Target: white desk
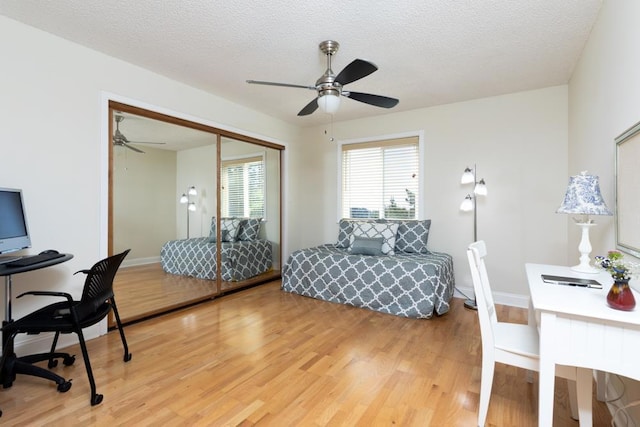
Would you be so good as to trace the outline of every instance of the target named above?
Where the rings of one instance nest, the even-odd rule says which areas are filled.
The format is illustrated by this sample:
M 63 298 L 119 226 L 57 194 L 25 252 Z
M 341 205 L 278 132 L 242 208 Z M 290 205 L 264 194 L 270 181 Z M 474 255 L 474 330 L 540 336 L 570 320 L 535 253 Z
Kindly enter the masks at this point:
M 555 364 L 567 365 L 610 372 L 640 380 L 640 363 L 636 357 L 640 352 L 640 296 L 634 292 L 638 305 L 634 311 L 626 312 L 610 308 L 606 302 L 606 296 L 613 281 L 607 272 L 596 274 L 582 274 L 574 272 L 568 267 L 536 264 L 525 264 L 531 297 L 531 307 L 539 318 L 540 344 L 539 401 L 539 426 L 548 427 L 552 425 L 554 397 Z M 542 281 L 541 274 L 595 279 L 603 284 L 603 289 L 596 289 L 549 284 Z M 591 395 L 591 375 L 587 385 L 584 377 L 578 376 L 578 393 L 587 387 Z M 582 425 L 583 414 L 587 415 L 584 421 L 591 425 L 591 405 L 587 408 L 580 408 Z

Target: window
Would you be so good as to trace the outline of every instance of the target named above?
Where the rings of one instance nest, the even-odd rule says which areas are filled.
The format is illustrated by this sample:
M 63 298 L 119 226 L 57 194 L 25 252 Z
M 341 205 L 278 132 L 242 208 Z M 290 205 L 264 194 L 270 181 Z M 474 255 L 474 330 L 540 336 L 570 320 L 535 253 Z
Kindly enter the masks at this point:
M 221 174 L 222 186 L 221 190 L 222 204 L 222 215 L 226 217 L 239 217 L 264 218 L 265 214 L 265 177 L 264 158 L 261 156 L 254 156 L 247 158 L 242 158 L 222 161 L 222 169 Z
M 342 145 L 342 188 L 341 217 L 346 218 L 366 218 L 413 219 L 417 218 L 419 202 L 419 141 L 417 136 L 413 137 Z

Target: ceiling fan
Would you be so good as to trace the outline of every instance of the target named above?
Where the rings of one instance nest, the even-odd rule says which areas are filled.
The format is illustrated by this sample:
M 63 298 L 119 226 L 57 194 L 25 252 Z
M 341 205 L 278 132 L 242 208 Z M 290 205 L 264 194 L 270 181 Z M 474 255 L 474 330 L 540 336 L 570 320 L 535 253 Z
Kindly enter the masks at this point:
M 130 141 L 119 129 L 119 125 L 125 118 L 124 116 L 117 114 L 115 116 L 116 125 L 116 129 L 113 136 L 113 144 L 116 146 L 120 146 L 125 147 L 139 153 L 145 153 L 144 151 L 130 144 L 138 144 L 156 144 L 161 145 L 166 144 L 161 142 L 150 142 L 134 141 Z
M 251 80 L 246 83 L 308 89 L 317 91 L 317 97 L 308 104 L 299 112 L 297 116 L 304 116 L 314 113 L 318 107 L 331 115 L 338 110 L 341 95 L 363 103 L 384 108 L 391 108 L 398 104 L 399 100 L 394 98 L 378 95 L 344 90 L 343 86 L 358 80 L 369 75 L 378 69 L 376 65 L 366 60 L 356 59 L 346 66 L 339 74 L 335 75 L 331 68 L 331 57 L 338 51 L 339 43 L 331 40 L 320 42 L 319 48 L 327 56 L 327 68 L 323 75 L 316 81 L 315 85 L 311 86 Z

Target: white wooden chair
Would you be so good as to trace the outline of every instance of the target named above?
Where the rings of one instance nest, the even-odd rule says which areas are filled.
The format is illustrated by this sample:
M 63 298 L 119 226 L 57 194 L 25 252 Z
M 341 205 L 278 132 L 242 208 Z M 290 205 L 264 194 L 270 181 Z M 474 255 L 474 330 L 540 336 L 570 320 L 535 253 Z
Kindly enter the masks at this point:
M 531 325 L 498 322 L 484 259 L 487 254 L 486 246 L 484 241 L 478 241 L 469 245 L 467 252 L 476 299 L 482 342 L 482 364 L 481 385 L 478 418 L 478 427 L 484 427 L 488 410 L 496 362 L 514 366 L 533 371 L 539 371 L 539 337 L 537 328 Z M 577 399 L 591 399 L 591 391 L 577 394 L 575 384 L 576 376 L 578 372 L 577 368 L 557 365 L 555 375 L 569 380 L 569 393 L 572 418 L 578 419 Z M 590 375 L 588 371 L 582 370 L 581 375 Z M 531 375 L 528 381 L 532 381 Z

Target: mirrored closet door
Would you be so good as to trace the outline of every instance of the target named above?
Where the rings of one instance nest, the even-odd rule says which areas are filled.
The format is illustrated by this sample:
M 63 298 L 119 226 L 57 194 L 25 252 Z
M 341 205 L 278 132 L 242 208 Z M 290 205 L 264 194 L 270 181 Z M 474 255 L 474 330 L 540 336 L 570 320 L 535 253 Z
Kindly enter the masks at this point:
M 279 278 L 281 253 L 280 171 L 282 146 L 111 101 L 109 209 L 109 254 L 132 249 L 116 277 L 115 289 L 120 315 L 124 322 L 138 320 L 215 297 L 229 291 Z

